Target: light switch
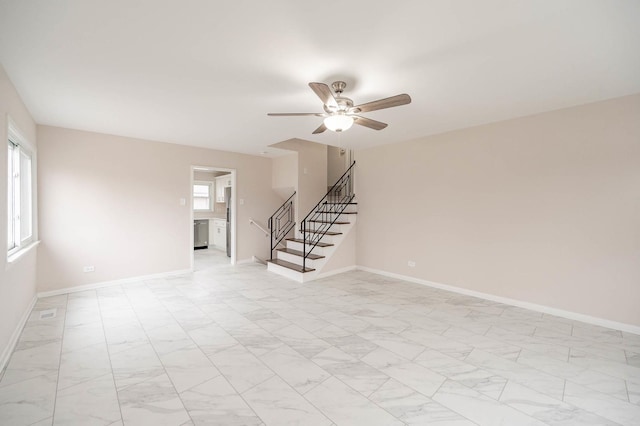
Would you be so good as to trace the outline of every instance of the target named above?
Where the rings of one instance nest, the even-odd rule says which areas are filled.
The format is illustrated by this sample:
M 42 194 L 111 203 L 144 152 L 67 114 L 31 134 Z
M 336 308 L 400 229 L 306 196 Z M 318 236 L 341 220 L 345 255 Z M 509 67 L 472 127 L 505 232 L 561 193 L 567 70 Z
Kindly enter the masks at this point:
M 186 199 L 184 198 L 180 198 L 179 201 L 180 206 L 185 206 L 186 204 Z
M 244 199 L 240 198 L 242 199 L 239 199 L 239 203 L 240 205 L 244 205 Z

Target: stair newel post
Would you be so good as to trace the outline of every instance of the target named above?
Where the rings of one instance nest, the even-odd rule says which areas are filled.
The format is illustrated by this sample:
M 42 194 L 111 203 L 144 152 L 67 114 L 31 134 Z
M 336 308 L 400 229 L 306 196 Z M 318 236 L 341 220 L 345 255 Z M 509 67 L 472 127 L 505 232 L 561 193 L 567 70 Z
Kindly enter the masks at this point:
M 306 220 L 303 220 L 302 223 L 303 244 L 303 249 L 302 254 L 303 252 L 303 258 L 302 262 L 303 262 L 302 266 L 302 270 L 304 273 L 306 266 Z
M 274 250 L 273 243 L 273 238 L 274 234 L 273 227 L 273 221 L 271 216 L 268 221 L 268 227 L 270 231 L 270 260 L 273 260 L 273 248 Z
M 327 222 L 327 218 L 328 216 L 326 212 L 326 208 L 325 210 L 323 207 L 321 215 L 322 219 L 322 222 L 326 223 Z

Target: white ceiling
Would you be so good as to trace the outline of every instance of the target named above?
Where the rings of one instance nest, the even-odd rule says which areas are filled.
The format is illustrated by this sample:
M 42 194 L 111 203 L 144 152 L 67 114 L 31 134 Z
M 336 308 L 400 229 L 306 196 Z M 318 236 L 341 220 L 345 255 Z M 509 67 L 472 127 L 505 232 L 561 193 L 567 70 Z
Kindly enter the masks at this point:
M 271 0 L 267 1 L 149 0 L 0 0 L 0 60 L 37 123 L 254 154 L 278 152 L 266 146 L 292 137 L 356 148 L 402 141 L 451 130 L 640 92 L 640 0 L 549 0 L 333 1 Z M 322 121 L 317 117 L 266 117 L 267 112 L 322 112 L 322 104 L 307 85 L 311 80 L 329 83 L 340 78 L 348 83 L 345 95 L 361 103 L 402 93 L 411 94 L 412 104 L 365 115 L 390 124 L 380 132 L 357 126 L 341 135 L 334 133 L 310 134 Z

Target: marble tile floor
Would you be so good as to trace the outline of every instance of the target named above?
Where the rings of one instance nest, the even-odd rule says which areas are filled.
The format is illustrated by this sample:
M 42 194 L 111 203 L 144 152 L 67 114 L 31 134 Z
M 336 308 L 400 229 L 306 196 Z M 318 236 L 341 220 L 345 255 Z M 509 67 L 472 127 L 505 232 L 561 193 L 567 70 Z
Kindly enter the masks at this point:
M 39 299 L 0 381 L 0 425 L 432 425 L 443 426 L 484 425 L 640 425 L 640 336 L 634 335 L 444 291 L 360 271 L 352 272 L 302 285 L 270 273 L 259 264 L 234 266 L 198 260 L 195 273 Z M 40 317 L 53 309 L 56 317 Z
M 226 256 L 226 252 L 216 248 L 210 247 L 206 249 L 202 249 L 194 250 L 194 271 L 196 272 L 217 266 L 226 266 L 230 265 L 230 258 Z

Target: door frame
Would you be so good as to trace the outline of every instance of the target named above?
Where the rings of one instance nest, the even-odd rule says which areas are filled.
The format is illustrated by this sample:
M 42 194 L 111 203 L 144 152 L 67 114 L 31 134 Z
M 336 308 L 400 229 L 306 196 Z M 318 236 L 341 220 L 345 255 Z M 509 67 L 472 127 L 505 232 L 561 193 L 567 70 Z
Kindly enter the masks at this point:
M 237 220 L 237 170 L 235 169 L 208 165 L 191 165 L 190 169 L 188 206 L 190 214 L 189 228 L 190 236 L 190 268 L 193 272 L 194 264 L 194 238 L 193 225 L 194 221 L 193 202 L 193 193 L 194 175 L 195 171 L 212 171 L 229 172 L 231 175 L 232 186 L 231 187 L 231 230 L 230 234 L 231 240 L 231 251 L 230 264 L 235 265 L 237 261 L 237 240 L 236 236 Z M 215 197 L 215 193 L 212 195 Z

